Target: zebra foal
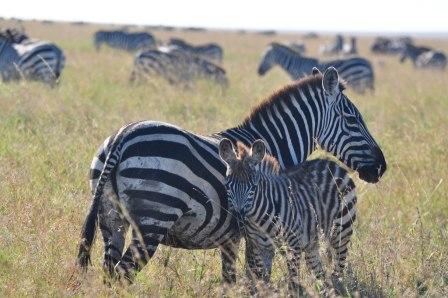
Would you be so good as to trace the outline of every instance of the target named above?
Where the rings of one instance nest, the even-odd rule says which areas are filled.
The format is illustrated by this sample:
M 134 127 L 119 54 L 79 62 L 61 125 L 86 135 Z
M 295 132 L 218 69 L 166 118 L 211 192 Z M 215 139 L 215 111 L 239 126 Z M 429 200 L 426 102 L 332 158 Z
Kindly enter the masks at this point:
M 316 160 L 308 161 L 282 172 L 276 159 L 266 153 L 266 144 L 261 140 L 255 141 L 250 149 L 241 143 L 237 144 L 237 153 L 230 139 L 222 139 L 219 146 L 219 154 L 228 167 L 225 184 L 231 209 L 236 215 L 242 225 L 243 234 L 253 246 L 267 249 L 273 245 L 281 246 L 284 242 L 287 246 L 289 285 L 290 290 L 298 290 L 298 270 L 301 253 L 304 252 L 307 265 L 317 279 L 324 281 L 325 275 L 319 253 L 319 233 L 321 232 L 330 245 L 330 250 L 335 257 L 332 279 L 333 284 L 339 293 L 343 291 L 340 279 L 344 269 L 352 230 L 352 225 L 356 217 L 356 202 L 355 185 L 346 171 L 334 162 L 327 160 Z M 263 273 L 264 261 L 262 256 L 257 256 L 253 259 L 256 277 L 260 278 Z

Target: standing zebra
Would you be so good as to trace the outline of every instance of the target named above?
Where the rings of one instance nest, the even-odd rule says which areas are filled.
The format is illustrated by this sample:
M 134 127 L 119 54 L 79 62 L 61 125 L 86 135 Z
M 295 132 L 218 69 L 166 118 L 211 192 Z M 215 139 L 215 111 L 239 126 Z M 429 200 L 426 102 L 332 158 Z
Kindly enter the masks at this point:
M 345 264 L 353 223 L 356 217 L 356 202 L 355 185 L 346 171 L 334 162 L 326 160 L 317 160 L 307 161 L 284 172 L 280 172 L 280 168 L 275 158 L 266 154 L 266 146 L 262 140 L 255 141 L 250 150 L 244 145 L 238 142 L 238 153 L 229 139 L 222 139 L 219 148 L 220 157 L 227 163 L 227 174 L 225 183 L 231 212 L 235 212 L 242 225 L 245 238 L 256 246 L 270 249 L 272 245 L 279 246 L 286 242 L 293 257 L 288 264 L 291 289 L 297 290 L 296 279 L 301 251 L 305 252 L 307 265 L 317 278 L 324 280 L 325 276 L 320 259 L 318 234 L 322 231 L 329 243 L 336 258 L 332 278 L 333 284 L 338 291 L 342 292 L 340 280 Z M 253 259 L 259 279 L 263 273 L 264 261 L 261 255 Z
M 136 56 L 134 62 L 134 68 L 131 77 L 131 82 L 138 81 L 155 75 L 164 77 L 170 84 L 180 84 L 178 83 L 188 84 L 192 81 L 201 78 L 210 79 L 224 87 L 227 87 L 228 83 L 225 70 L 211 62 L 198 56 L 193 55 L 177 49 L 170 48 L 166 51 L 158 50 L 149 50 L 141 53 Z
M 447 61 L 446 56 L 442 53 L 431 49 L 427 47 L 421 47 L 415 46 L 411 44 L 407 44 L 404 50 L 400 59 L 402 63 L 408 58 L 412 60 L 414 66 L 418 68 L 430 68 L 443 69 L 446 67 Z
M 0 33 L 0 37 L 7 45 L 9 56 L 7 64 L 10 65 L 9 70 L 10 75 L 4 80 L 17 79 L 23 78 L 29 80 L 41 81 L 52 86 L 56 84 L 65 65 L 65 57 L 61 49 L 54 44 L 43 41 L 41 41 L 30 39 L 24 34 L 13 34 L 7 31 L 6 33 L 7 39 L 4 33 Z M 11 63 L 14 64 L 15 71 L 11 70 Z M 15 53 L 9 48 L 12 47 Z
M 350 39 L 350 43 L 344 44 L 343 51 L 342 51 L 344 55 L 355 55 L 358 53 L 357 44 L 357 40 L 355 37 L 351 37 Z
M 333 43 L 320 47 L 319 52 L 322 54 L 332 55 L 336 55 L 340 53 L 343 49 L 344 43 L 344 39 L 342 35 L 338 34 L 337 36 L 336 34 L 335 40 Z
M 154 37 L 150 34 L 145 32 L 138 32 L 132 33 L 121 31 L 97 31 L 94 36 L 94 41 L 96 49 L 99 50 L 102 44 L 105 44 L 113 48 L 122 49 L 128 51 L 134 51 L 146 49 L 150 48 L 155 46 L 155 41 Z
M 330 67 L 325 73 L 307 77 L 276 92 L 264 101 L 239 125 L 208 137 L 199 135 L 167 123 L 152 121 L 137 122 L 124 126 L 103 142 L 91 164 L 90 179 L 91 187 L 94 197 L 82 231 L 78 262 L 82 268 L 87 268 L 98 219 L 105 246 L 104 269 L 113 276 L 116 270 L 129 279 L 149 261 L 160 243 L 171 246 L 188 249 L 201 249 L 220 248 L 222 253 L 223 282 L 235 282 L 235 262 L 240 236 L 235 218 L 227 212 L 228 206 L 224 184 L 226 168 L 218 153 L 219 142 L 223 137 L 249 144 L 258 139 L 264 139 L 268 149 L 278 160 L 282 169 L 300 164 L 319 146 L 336 156 L 346 165 L 359 173 L 359 177 L 367 182 L 376 183 L 386 170 L 386 162 L 381 150 L 369 132 L 358 110 L 345 95 L 336 70 Z M 133 231 L 133 240 L 123 256 L 125 234 L 130 224 Z M 248 258 L 255 251 L 250 248 Z M 268 263 L 267 272 L 271 271 Z
M 60 76 L 65 65 L 65 57 L 61 49 L 53 43 L 49 43 L 45 41 L 39 41 L 27 39 L 18 44 L 14 44 L 14 47 L 20 55 L 19 68 L 22 74 L 26 79 L 31 80 L 41 81 L 53 87 L 57 83 Z
M 20 77 L 19 70 L 18 72 L 19 55 L 13 46 L 9 38 L 0 33 L 0 74 L 2 81 L 6 82 L 7 81 L 19 79 Z
M 180 39 L 173 38 L 168 41 L 168 46 L 173 46 L 190 53 L 196 55 L 203 57 L 207 59 L 214 60 L 218 62 L 221 62 L 223 58 L 223 50 L 218 44 L 214 43 L 210 43 L 202 45 L 195 46 L 188 43 Z
M 357 57 L 320 62 L 316 59 L 302 56 L 293 50 L 283 45 L 276 43 L 271 43 L 267 50 L 265 51 L 258 69 L 258 74 L 262 76 L 276 64 L 283 68 L 290 76 L 294 80 L 298 79 L 310 73 L 313 67 L 317 67 L 321 71 L 326 69 L 331 66 L 336 68 L 340 74 L 341 78 L 346 81 L 349 86 L 359 93 L 363 93 L 367 89 L 374 89 L 374 75 L 372 66 L 370 62 L 363 58 Z

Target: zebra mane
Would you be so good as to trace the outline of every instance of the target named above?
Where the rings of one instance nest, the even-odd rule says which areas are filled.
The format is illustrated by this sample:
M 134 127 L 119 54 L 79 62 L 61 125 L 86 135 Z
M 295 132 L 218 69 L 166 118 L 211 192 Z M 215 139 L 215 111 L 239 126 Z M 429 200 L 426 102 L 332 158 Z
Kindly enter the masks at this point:
M 245 117 L 243 121 L 241 122 L 240 127 L 248 125 L 252 119 L 262 112 L 270 108 L 274 105 L 281 102 L 281 101 L 290 100 L 290 96 L 285 96 L 292 92 L 309 87 L 313 89 L 322 89 L 322 81 L 323 77 L 320 73 L 316 75 L 310 75 L 303 78 L 299 80 L 289 84 L 279 89 L 253 107 L 249 115 Z M 345 84 L 341 80 L 339 85 L 341 93 L 345 88 Z M 320 97 L 314 97 L 319 101 Z M 297 100 L 299 98 L 296 96 Z
M 246 162 L 250 157 L 251 149 L 242 143 L 237 141 L 237 155 L 238 161 L 235 165 L 237 166 L 233 168 L 233 172 L 243 172 Z M 260 165 L 260 171 L 265 174 L 274 174 L 276 175 L 280 173 L 280 166 L 276 158 L 271 155 L 266 153 Z

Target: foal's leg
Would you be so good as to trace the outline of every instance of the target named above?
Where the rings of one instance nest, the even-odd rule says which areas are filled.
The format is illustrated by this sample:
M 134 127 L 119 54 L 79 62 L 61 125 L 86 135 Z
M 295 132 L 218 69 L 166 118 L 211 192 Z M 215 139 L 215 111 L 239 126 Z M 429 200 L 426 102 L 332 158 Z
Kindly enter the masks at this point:
M 225 284 L 236 284 L 236 270 L 235 265 L 239 247 L 240 239 L 234 240 L 236 241 L 230 240 L 224 244 L 220 248 L 221 252 L 222 270 L 222 282 Z

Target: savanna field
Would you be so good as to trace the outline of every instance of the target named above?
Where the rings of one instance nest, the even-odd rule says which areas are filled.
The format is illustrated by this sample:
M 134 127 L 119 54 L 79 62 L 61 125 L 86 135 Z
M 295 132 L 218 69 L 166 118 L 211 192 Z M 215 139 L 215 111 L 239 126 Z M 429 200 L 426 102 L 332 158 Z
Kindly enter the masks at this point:
M 67 60 L 59 85 L 52 89 L 39 82 L 24 82 L 0 84 L 0 297 L 46 296 L 213 296 L 220 293 L 221 265 L 219 250 L 187 251 L 160 246 L 154 257 L 137 277 L 135 284 L 128 286 L 117 283 L 110 286 L 103 284 L 102 265 L 103 245 L 99 233 L 93 251 L 92 265 L 85 276 L 75 266 L 80 230 L 91 201 L 88 179 L 88 171 L 92 158 L 98 147 L 112 132 L 128 122 L 146 119 L 166 121 L 203 134 L 209 134 L 238 124 L 256 103 L 291 80 L 278 66 L 262 78 L 256 72 L 261 54 L 270 41 L 297 41 L 303 38 L 298 34 L 280 34 L 269 36 L 252 33 L 222 32 L 150 31 L 161 41 L 177 36 L 193 43 L 218 42 L 224 49 L 223 65 L 229 79 L 229 88 L 224 90 L 211 82 L 201 80 L 195 87 L 185 88 L 171 86 L 161 79 L 147 84 L 131 85 L 129 81 L 133 60 L 133 54 L 106 48 L 97 53 L 92 42 L 93 33 L 104 26 L 25 22 L 25 29 L 30 36 L 55 42 L 63 49 Z M 376 74 L 375 92 L 361 95 L 345 91 L 361 112 L 370 130 L 383 149 L 389 168 L 378 184 L 366 184 L 353 173 L 358 190 L 358 215 L 348 260 L 348 268 L 345 280 L 352 296 L 420 296 L 439 297 L 448 295 L 448 72 L 414 69 L 410 62 L 400 64 L 397 56 L 374 56 L 369 49 L 373 37 L 359 38 L 360 55 L 371 60 Z M 274 286 L 284 295 L 286 264 L 277 256 L 272 278 Z M 308 56 L 317 56 L 317 47 L 333 37 L 325 36 L 306 41 Z M 448 51 L 448 40 L 416 38 L 417 43 Z M 316 294 L 308 273 L 303 269 L 302 280 L 311 295 Z M 244 253 L 242 244 L 238 267 L 238 279 L 243 277 Z M 230 297 L 247 293 L 240 283 L 230 293 Z

